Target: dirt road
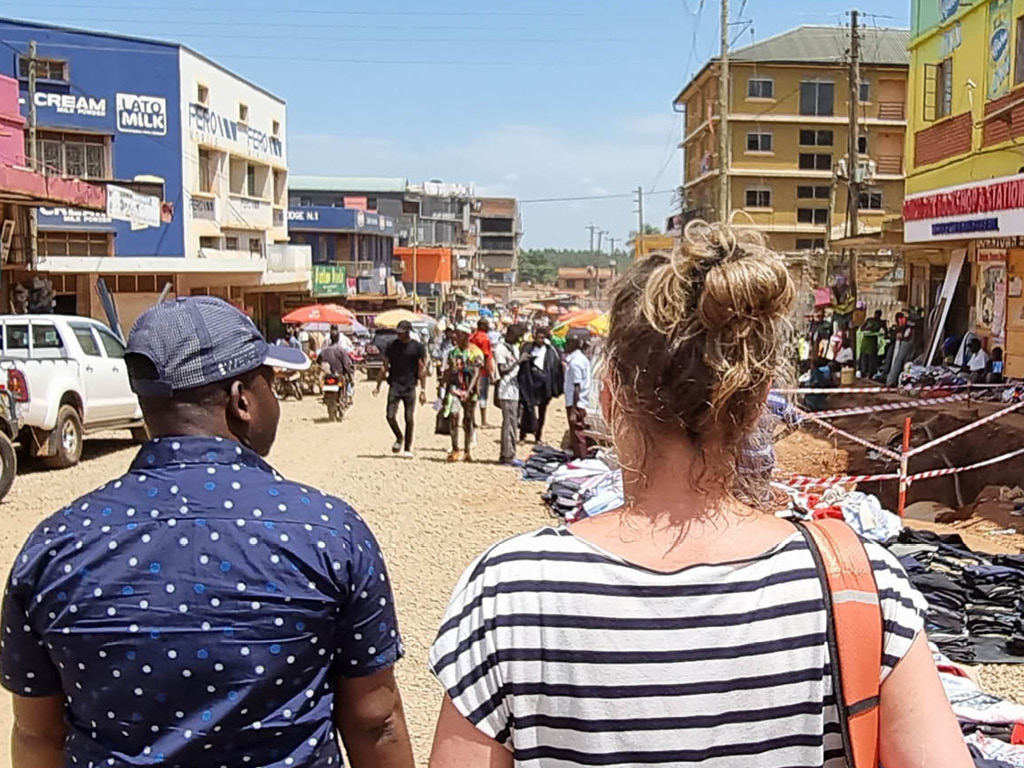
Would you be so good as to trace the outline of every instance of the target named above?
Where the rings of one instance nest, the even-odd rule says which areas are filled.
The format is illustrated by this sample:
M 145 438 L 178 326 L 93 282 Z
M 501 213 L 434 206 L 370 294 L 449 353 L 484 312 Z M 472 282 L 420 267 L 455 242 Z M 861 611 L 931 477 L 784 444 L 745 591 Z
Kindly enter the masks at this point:
M 316 398 L 282 403 L 282 425 L 270 460 L 283 474 L 344 498 L 360 511 L 372 526 L 388 558 L 407 655 L 398 668 L 419 765 L 425 765 L 441 691 L 426 668 L 426 655 L 454 584 L 470 561 L 496 540 L 547 524 L 551 520 L 539 499 L 541 485 L 522 483 L 514 470 L 497 466 L 499 430 L 481 431 L 475 464 L 446 465 L 448 438 L 433 435 L 434 412 L 428 407 L 420 409 L 416 459 L 410 462 L 395 458 L 389 453 L 393 438 L 384 420 L 384 398 L 372 398 L 369 386 L 362 384 L 355 405 L 342 425 L 322 423 L 325 411 Z M 125 434 L 108 439 L 88 439 L 82 464 L 59 472 L 29 466 L 23 470 L 6 500 L 0 506 L 0 571 L 4 578 L 25 537 L 40 520 L 78 496 L 124 472 L 137 451 Z M 0 765 L 9 765 L 8 737 L 11 721 L 9 698 L 0 697 Z M 560 440 L 565 421 L 553 406 L 554 420 L 549 437 Z

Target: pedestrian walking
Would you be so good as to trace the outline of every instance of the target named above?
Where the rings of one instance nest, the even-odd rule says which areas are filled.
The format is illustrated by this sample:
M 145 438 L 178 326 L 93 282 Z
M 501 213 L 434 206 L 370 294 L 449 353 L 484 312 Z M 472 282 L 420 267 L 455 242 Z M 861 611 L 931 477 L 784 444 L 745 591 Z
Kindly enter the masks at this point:
M 588 454 L 587 438 L 585 433 L 586 427 L 586 411 L 590 404 L 591 380 L 591 363 L 584 350 L 585 344 L 583 337 L 570 334 L 567 339 L 566 348 L 566 367 L 564 383 L 566 405 L 569 428 L 569 450 L 576 459 L 586 458 Z
M 497 399 L 502 416 L 501 435 L 500 463 L 521 468 L 522 462 L 516 458 L 516 444 L 519 420 L 520 396 L 518 378 L 519 369 L 522 361 L 519 345 L 525 332 L 525 327 L 519 324 L 513 324 L 508 329 L 504 338 L 494 347 L 494 361 L 497 378 Z
M 452 448 L 447 461 L 454 463 L 463 459 L 471 463 L 475 423 L 475 414 L 479 393 L 479 383 L 485 362 L 484 353 L 469 341 L 472 329 L 468 323 L 462 323 L 457 326 L 455 334 L 455 345 L 449 353 L 447 370 L 445 374 L 446 392 L 443 402 L 443 415 L 449 416 Z M 460 450 L 460 424 L 464 439 L 464 455 Z
M 940 681 L 923 628 L 924 601 L 892 554 L 828 522 L 850 549 L 817 554 L 809 531 L 737 500 L 733 494 L 739 457 L 764 410 L 767 392 L 787 359 L 789 320 L 795 293 L 784 259 L 770 252 L 755 232 L 699 222 L 689 224 L 676 251 L 635 261 L 618 283 L 605 357 L 607 387 L 601 396 L 623 473 L 624 506 L 565 527 L 541 529 L 492 546 L 463 574 L 428 659 L 447 694 L 442 704 L 431 761 L 431 768 L 628 765 L 633 767 L 699 765 L 707 768 L 854 765 L 881 764 L 891 768 L 970 768 L 972 761 Z M 868 590 L 831 590 L 834 572 Z M 864 562 L 869 573 L 844 569 L 839 553 Z M 852 661 L 862 661 L 859 679 L 850 674 Z M 868 695 L 854 704 L 843 692 Z
M 523 347 L 523 357 L 529 356 L 529 364 L 524 363 L 520 368 L 519 377 L 521 406 L 520 441 L 525 442 L 527 435 L 532 434 L 538 444 L 542 442 L 547 410 L 551 400 L 562 395 L 564 388 L 564 371 L 560 356 L 551 343 L 550 331 L 547 327 L 541 326 L 534 330 L 534 340 Z
M 469 341 L 483 353 L 485 361 L 480 375 L 479 390 L 479 405 L 481 417 L 481 429 L 489 426 L 487 419 L 488 401 L 490 393 L 490 387 L 493 376 L 493 348 L 490 336 L 490 323 L 488 319 L 482 318 L 478 321 L 477 329 L 470 337 Z
M 0 661 L 3 683 L 14 695 L 13 767 L 166 765 L 171 766 L 341 766 L 339 731 L 353 765 L 412 768 L 413 759 L 393 667 L 403 653 L 385 561 L 370 529 L 344 501 L 283 478 L 264 460 L 274 441 L 281 410 L 272 390 L 273 366 L 299 370 L 311 364 L 301 350 L 269 346 L 249 319 L 227 303 L 212 297 L 189 297 L 155 305 L 140 317 L 131 335 L 125 361 L 153 440 L 143 446 L 126 474 L 81 497 L 41 523 L 29 537 L 13 567 L 3 601 Z
M 415 456 L 412 452 L 416 404 L 416 386 L 418 381 L 420 386 L 419 401 L 421 405 L 426 403 L 427 353 L 423 344 L 412 336 L 413 328 L 410 321 L 402 321 L 397 327 L 397 338 L 385 349 L 383 370 L 374 393 L 375 397 L 380 394 L 382 383 L 386 379 L 389 385 L 386 415 L 387 421 L 395 437 L 392 453 L 401 454 L 403 458 L 411 459 Z M 398 403 L 403 404 L 405 425 L 404 435 L 401 427 L 397 420 Z

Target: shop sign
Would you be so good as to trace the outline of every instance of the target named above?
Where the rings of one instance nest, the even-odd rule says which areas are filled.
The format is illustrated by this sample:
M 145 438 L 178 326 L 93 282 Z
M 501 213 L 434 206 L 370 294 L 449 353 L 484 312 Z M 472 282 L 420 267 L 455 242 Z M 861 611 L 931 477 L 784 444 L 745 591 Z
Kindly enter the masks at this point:
M 149 195 L 141 195 L 132 190 L 114 185 L 107 184 L 107 214 L 111 219 L 130 222 L 133 230 L 151 227 L 159 227 L 161 223 L 161 207 L 159 198 Z
M 190 200 L 193 219 L 210 220 L 216 220 L 216 208 L 214 199 L 210 199 L 191 197 Z
M 1024 236 L 1015 236 L 1011 237 L 987 238 L 979 239 L 976 243 L 978 250 L 1004 250 L 1014 248 L 1020 248 L 1024 247 Z
M 944 22 L 946 21 L 956 14 L 960 6 L 960 0 L 939 0 L 940 5 L 941 21 Z
M 1024 176 L 1012 176 L 990 182 L 974 183 L 938 191 L 918 194 L 907 198 L 904 202 L 905 241 L 910 242 L 923 242 L 946 239 L 974 239 L 977 235 L 1000 236 L 1024 236 Z
M 313 285 L 312 292 L 314 297 L 327 296 L 347 296 L 347 271 L 345 266 L 335 265 L 319 265 L 313 265 Z
M 39 207 L 39 224 L 46 225 L 56 224 L 63 225 L 108 225 L 113 221 L 106 213 L 70 208 L 57 208 Z
M 166 99 L 162 97 L 149 96 L 124 93 L 116 93 L 116 105 L 117 127 L 120 132 L 153 135 L 167 135 L 167 112 Z
M 1010 31 L 1012 4 L 1011 0 L 989 0 L 989 39 L 988 100 L 994 100 L 1008 94 L 1010 86 Z
M 100 117 L 106 117 L 106 99 L 66 94 L 39 92 L 34 95 L 36 108 L 51 108 L 60 114 Z

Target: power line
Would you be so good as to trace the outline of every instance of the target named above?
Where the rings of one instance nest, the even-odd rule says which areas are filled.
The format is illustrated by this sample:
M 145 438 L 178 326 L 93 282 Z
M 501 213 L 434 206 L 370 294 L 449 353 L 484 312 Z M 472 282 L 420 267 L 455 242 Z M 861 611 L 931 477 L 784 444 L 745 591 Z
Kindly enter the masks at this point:
M 507 11 L 386 11 L 379 10 L 365 11 L 325 9 L 302 9 L 301 14 L 308 15 L 366 16 L 375 17 L 387 16 L 466 17 L 590 17 L 603 14 L 596 14 L 590 11 L 573 11 L 543 12 L 525 11 L 521 12 Z M 253 10 L 250 6 L 241 6 L 227 7 L 220 5 L 216 7 L 204 6 L 159 6 L 146 4 L 145 10 L 196 12 L 208 13 L 212 11 L 239 13 L 247 13 Z M 139 5 L 123 5 L 60 3 L 37 3 L 32 4 L 34 8 L 55 9 L 95 9 L 139 11 Z M 288 14 L 294 13 L 289 9 L 260 9 L 261 14 L 277 13 Z
M 636 194 L 634 190 L 633 192 L 619 194 L 597 195 L 566 197 L 524 199 L 517 201 L 521 204 L 534 203 L 544 203 L 565 202 L 614 199 L 635 198 Z M 661 190 L 650 192 L 644 192 L 645 196 L 656 195 L 673 194 L 675 190 L 672 189 L 668 190 Z

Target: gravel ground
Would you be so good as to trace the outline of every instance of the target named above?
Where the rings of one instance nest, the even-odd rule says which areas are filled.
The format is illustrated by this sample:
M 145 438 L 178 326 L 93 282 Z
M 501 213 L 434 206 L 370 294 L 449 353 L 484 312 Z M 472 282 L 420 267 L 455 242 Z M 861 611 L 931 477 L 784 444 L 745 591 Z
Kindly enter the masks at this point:
M 397 667 L 418 762 L 425 766 L 441 691 L 426 668 L 425 657 L 454 584 L 470 561 L 497 540 L 550 523 L 551 519 L 538 498 L 542 486 L 520 482 L 517 472 L 496 465 L 498 430 L 481 430 L 475 464 L 446 465 L 448 438 L 433 435 L 433 411 L 422 407 L 416 459 L 410 463 L 390 456 L 392 437 L 383 419 L 384 400 L 372 398 L 370 386 L 361 383 L 356 404 L 342 424 L 323 423 L 324 409 L 317 399 L 283 403 L 281 428 L 270 461 L 284 474 L 346 499 L 369 520 L 388 558 L 408 655 Z M 64 471 L 50 471 L 34 465 L 23 467 L 9 496 L 0 505 L 0 573 L 5 575 L 25 537 L 40 520 L 72 499 L 124 472 L 137 451 L 125 433 L 88 439 L 82 464 Z M 790 471 L 836 470 L 846 458 L 826 441 L 794 436 L 779 451 L 780 462 Z M 985 689 L 1024 702 L 1024 666 L 1001 665 L 977 668 Z M 11 722 L 9 700 L 3 698 L 0 709 L 0 765 L 9 765 L 7 741 Z M 566 427 L 562 409 L 553 407 L 548 439 L 559 439 Z M 972 537 L 971 546 L 979 546 L 982 537 Z M 1012 543 L 1000 536 L 1001 548 Z
M 442 691 L 426 668 L 426 656 L 453 587 L 466 566 L 487 547 L 500 539 L 545 525 L 551 520 L 538 497 L 543 486 L 521 482 L 516 471 L 498 466 L 498 429 L 481 430 L 475 464 L 446 465 L 448 438 L 433 435 L 434 412 L 428 407 L 420 408 L 415 461 L 395 459 L 389 452 L 393 438 L 384 420 L 385 397 L 373 398 L 369 384 L 360 384 L 356 404 L 342 424 L 323 423 L 324 410 L 317 397 L 283 403 L 281 428 L 270 461 L 285 475 L 347 499 L 370 522 L 388 559 L 407 655 L 397 668 L 419 765 L 425 765 Z M 124 433 L 87 440 L 83 463 L 69 470 L 53 471 L 33 466 L 23 468 L 6 500 L 0 504 L 0 571 L 4 578 L 25 537 L 39 521 L 78 496 L 124 472 L 137 450 Z M 9 698 L 0 698 L 0 765 L 9 765 L 8 737 L 11 721 Z M 560 439 L 566 422 L 559 409 L 552 407 L 549 439 Z

